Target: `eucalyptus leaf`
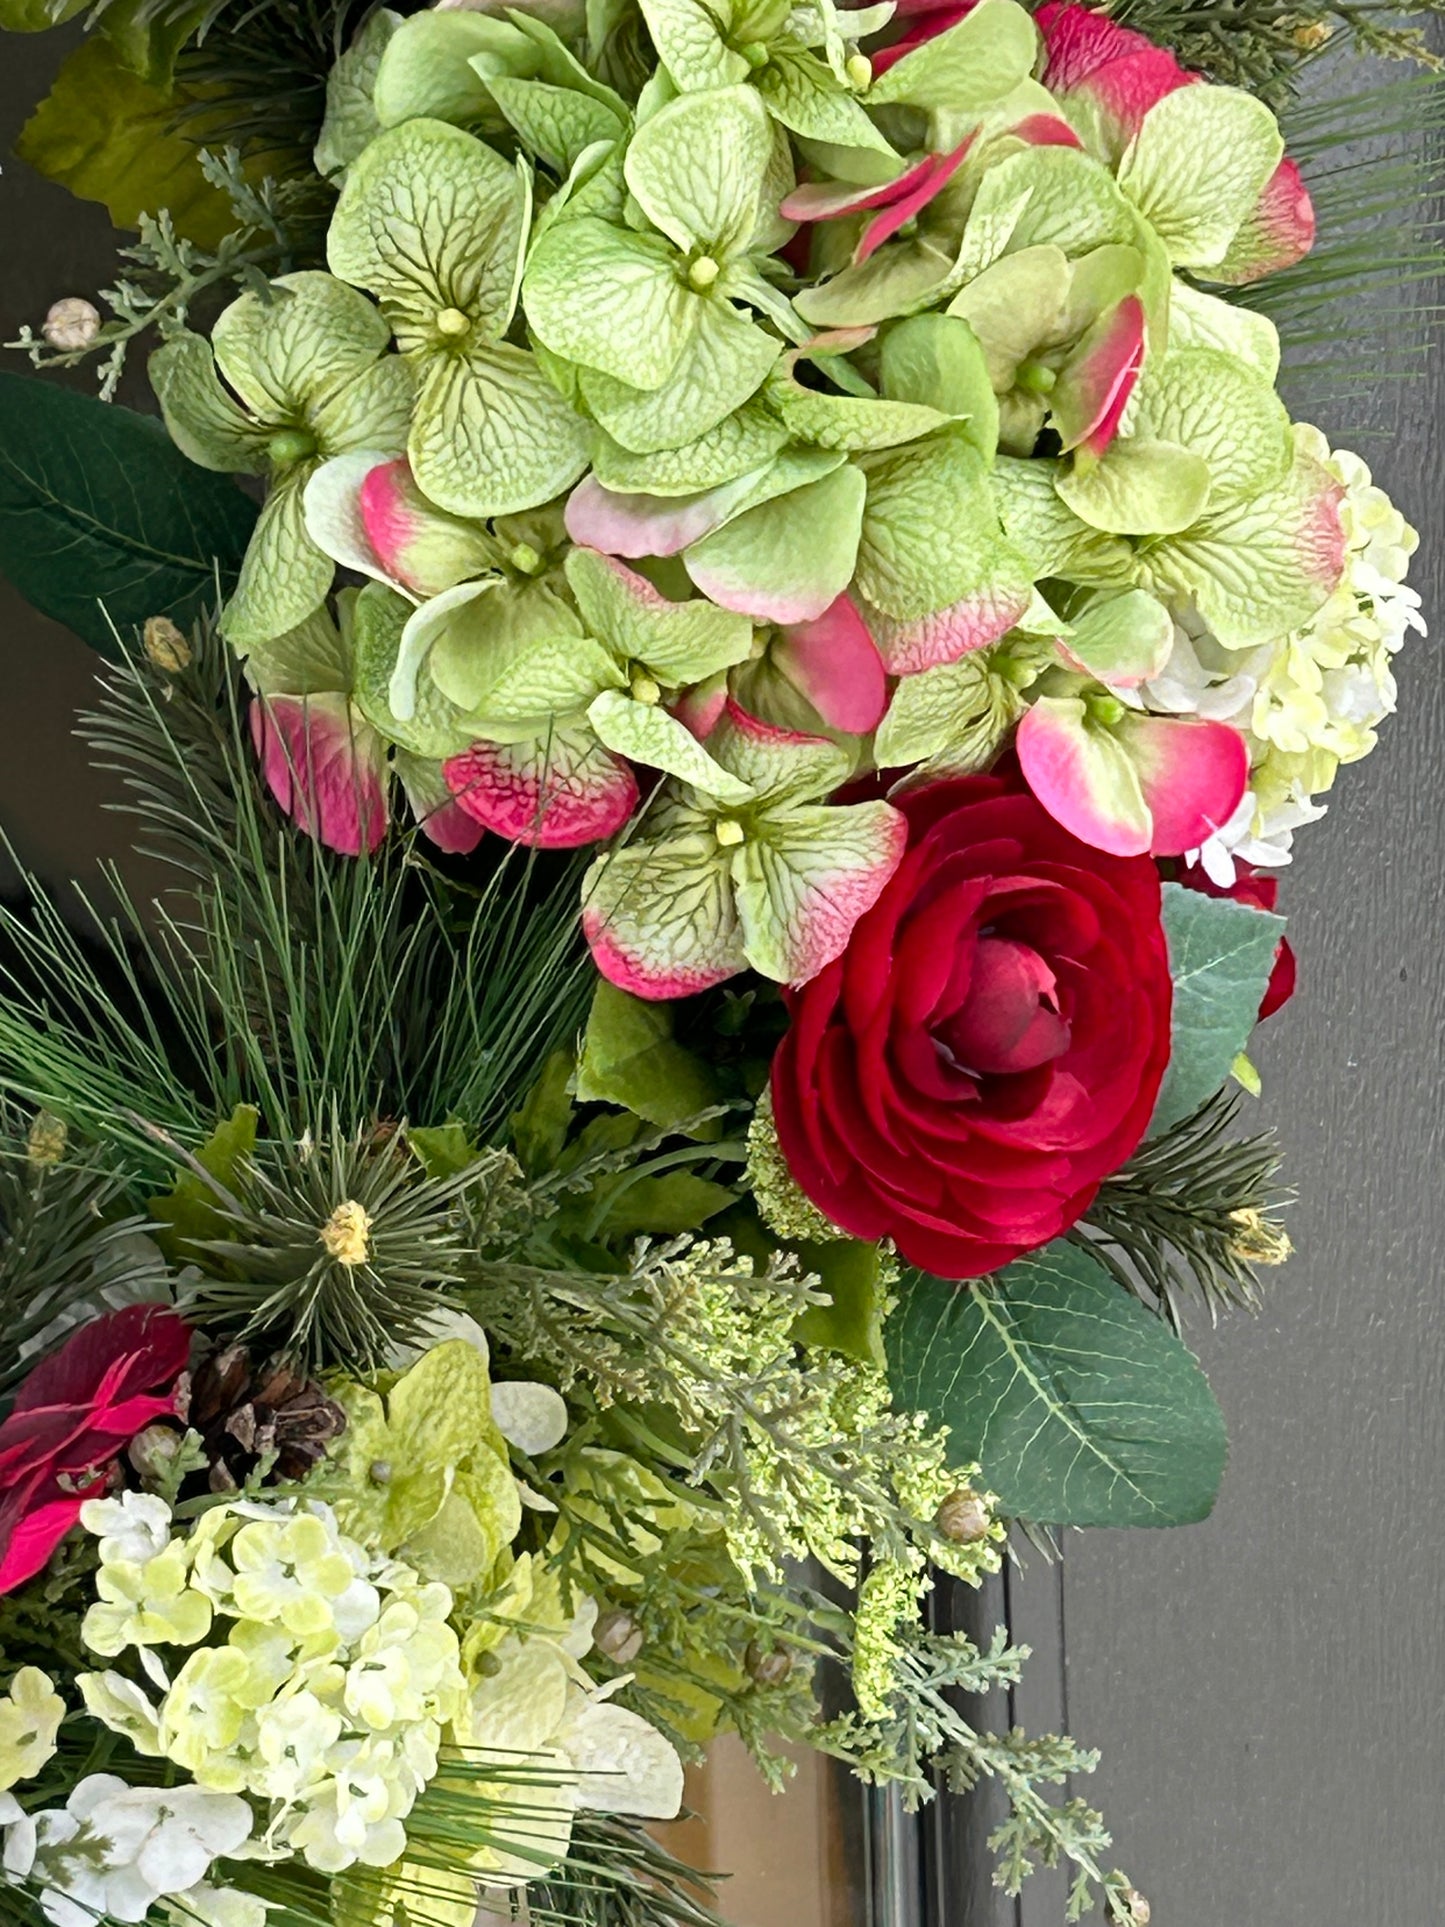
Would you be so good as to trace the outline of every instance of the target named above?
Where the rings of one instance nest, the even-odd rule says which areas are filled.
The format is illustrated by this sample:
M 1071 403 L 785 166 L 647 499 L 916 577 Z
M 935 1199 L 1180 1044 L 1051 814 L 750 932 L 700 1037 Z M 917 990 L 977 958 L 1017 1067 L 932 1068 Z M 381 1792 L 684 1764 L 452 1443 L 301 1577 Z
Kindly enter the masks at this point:
M 1191 1114 L 1227 1081 L 1234 1058 L 1242 1052 L 1254 1027 L 1284 927 L 1284 918 L 1225 898 L 1214 898 L 1174 883 L 1163 885 L 1163 917 L 1174 984 L 1171 1057 L 1149 1131 L 1155 1136 Z
M 932 1425 L 948 1425 L 954 1455 L 981 1464 L 983 1485 L 998 1495 L 1002 1511 L 1046 1525 L 1171 1527 L 1206 1518 L 1215 1500 L 1228 1451 L 1223 1417 L 1199 1365 L 1161 1319 L 1112 1279 L 1087 1251 L 1059 1241 L 970 1286 L 913 1273 L 903 1284 L 900 1306 L 884 1329 L 896 1405 L 926 1412 Z

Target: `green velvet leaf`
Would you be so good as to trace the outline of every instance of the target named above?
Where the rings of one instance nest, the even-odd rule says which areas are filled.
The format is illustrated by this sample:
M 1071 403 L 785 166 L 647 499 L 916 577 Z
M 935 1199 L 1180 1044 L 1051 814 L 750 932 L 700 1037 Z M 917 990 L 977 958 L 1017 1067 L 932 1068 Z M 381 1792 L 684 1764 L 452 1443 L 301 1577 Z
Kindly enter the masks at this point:
M 114 651 L 113 623 L 121 633 L 157 614 L 186 626 L 215 605 L 218 574 L 224 591 L 235 581 L 257 516 L 255 506 L 229 479 L 199 470 L 172 444 L 160 422 L 29 377 L 0 372 L 0 570 L 34 606 L 104 653 Z
M 948 1425 L 954 1456 L 981 1464 L 983 1485 L 998 1495 L 1004 1512 L 1044 1524 L 1084 1526 L 1171 1526 L 1195 1522 L 1209 1515 L 1228 1452 L 1223 1417 L 1198 1363 L 1162 1320 L 1114 1281 L 1088 1252 L 1059 1241 L 970 1286 L 916 1274 L 904 1281 L 900 1306 L 884 1329 L 896 1405 L 926 1411 L 933 1425 Z
M 575 1080 L 578 1101 L 619 1105 L 657 1127 L 675 1129 L 715 1105 L 720 1094 L 711 1066 L 675 1041 L 673 1010 L 668 1004 L 642 1000 L 600 978 L 593 998 Z M 703 1137 L 716 1134 L 716 1119 L 699 1129 Z
M 236 224 L 227 196 L 206 181 L 199 164 L 193 126 L 181 133 L 176 130 L 177 98 L 129 70 L 117 47 L 97 34 L 68 54 L 49 93 L 23 129 L 14 150 L 29 165 L 79 198 L 103 204 L 116 227 L 137 228 L 142 215 L 168 210 L 178 234 L 201 247 L 213 248 Z
M 1171 1058 L 1150 1128 L 1155 1135 L 1192 1113 L 1227 1081 L 1234 1058 L 1243 1050 L 1254 1027 L 1284 926 L 1283 918 L 1228 899 L 1211 897 L 1169 882 L 1163 888 L 1163 915 L 1174 985 Z
M 877 1245 L 849 1238 L 824 1241 L 791 1243 L 786 1247 L 796 1253 L 803 1270 L 816 1276 L 833 1301 L 828 1306 L 813 1306 L 802 1314 L 792 1329 L 797 1343 L 832 1352 L 881 1369 L 886 1363 L 883 1340 L 882 1300 L 883 1291 Z

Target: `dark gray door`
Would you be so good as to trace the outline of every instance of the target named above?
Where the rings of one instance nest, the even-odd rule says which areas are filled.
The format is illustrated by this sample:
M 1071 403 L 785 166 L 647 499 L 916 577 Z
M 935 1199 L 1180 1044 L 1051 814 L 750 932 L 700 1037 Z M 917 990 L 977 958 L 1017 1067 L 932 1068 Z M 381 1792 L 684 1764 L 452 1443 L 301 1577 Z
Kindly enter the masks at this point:
M 1004 1613 L 1036 1654 L 1012 1706 L 992 1710 L 1036 1728 L 1064 1724 L 1105 1758 L 1087 1792 L 1112 1818 L 1119 1854 L 1165 1927 L 1345 1927 L 1383 1921 L 1425 1927 L 1445 1913 L 1445 1497 L 1445 828 L 1445 702 L 1438 641 L 1416 642 L 1401 661 L 1401 709 L 1373 760 L 1340 776 L 1328 818 L 1302 837 L 1284 897 L 1301 963 L 1301 994 L 1261 1039 L 1262 1116 L 1279 1128 L 1300 1200 L 1290 1221 L 1299 1256 L 1272 1281 L 1262 1316 L 1191 1330 L 1229 1416 L 1234 1451 L 1215 1518 L 1187 1532 L 1073 1535 L 1052 1568 L 1034 1556 L 969 1610 L 986 1621 Z M 1045 1876 L 1018 1907 L 991 1892 L 983 1850 L 987 1805 L 909 1838 L 893 1862 L 857 1870 L 863 1810 L 813 1792 L 804 1839 L 782 1815 L 745 1883 L 747 1917 L 833 1926 L 866 1911 L 845 1893 L 873 1889 L 875 1914 L 899 1927 L 921 1893 L 948 1927 L 1061 1927 L 1062 1893 Z M 35 616 L 0 582 L 0 821 L 42 874 L 55 881 L 122 847 L 125 829 L 101 811 L 106 790 L 69 734 L 94 661 L 69 635 Z M 1444 369 L 1420 381 L 1384 376 L 1331 406 L 1321 425 L 1364 454 L 1422 532 L 1426 612 L 1445 624 Z M 7 161 L 0 189 L 0 329 L 7 340 L 60 294 L 92 290 L 113 266 L 105 219 Z M 0 147 L 6 148 L 56 60 L 57 41 L 5 37 L 0 54 Z M 736 1843 L 770 1816 L 751 1804 L 715 1836 Z M 832 1895 L 799 1891 L 800 1848 Z M 1306 382 L 1289 399 L 1307 419 L 1319 397 Z M 894 1838 L 885 1816 L 870 1850 Z

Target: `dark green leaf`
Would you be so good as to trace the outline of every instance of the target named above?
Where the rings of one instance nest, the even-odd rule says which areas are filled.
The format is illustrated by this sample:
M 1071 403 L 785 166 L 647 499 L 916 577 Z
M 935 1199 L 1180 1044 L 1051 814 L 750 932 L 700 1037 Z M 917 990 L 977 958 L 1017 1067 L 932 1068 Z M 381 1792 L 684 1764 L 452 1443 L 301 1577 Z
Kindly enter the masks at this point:
M 697 1230 L 704 1222 L 735 1204 L 735 1195 L 730 1189 L 701 1178 L 688 1171 L 676 1170 L 665 1174 L 634 1179 L 625 1176 L 599 1183 L 595 1196 L 610 1199 L 605 1210 L 594 1219 L 598 1233 L 613 1238 L 643 1235 L 671 1236 Z
M 254 524 L 256 509 L 229 478 L 198 469 L 176 450 L 158 421 L 38 380 L 0 372 L 0 571 L 39 611 L 61 622 L 102 653 L 115 653 L 111 624 L 122 634 L 152 616 L 165 615 L 185 627 L 216 601 L 218 573 L 223 593 L 233 582 Z
M 905 1283 L 899 1308 L 885 1329 L 897 1405 L 927 1411 L 932 1422 L 949 1426 L 953 1456 L 981 1463 L 983 1483 L 1000 1497 L 1004 1511 L 1042 1523 L 1084 1526 L 1168 1526 L 1198 1521 L 1210 1513 L 1228 1448 L 1222 1415 L 1198 1363 L 1160 1319 L 1124 1290 L 1083 1250 L 1059 1242 L 970 1287 L 914 1273 Z
M 406 1134 L 408 1143 L 429 1178 L 444 1179 L 459 1175 L 477 1161 L 478 1149 L 462 1122 L 453 1120 L 444 1125 L 436 1127 L 410 1127 Z
M 574 1064 L 571 1052 L 558 1050 L 549 1057 L 519 1111 L 510 1120 L 514 1148 L 525 1173 L 532 1178 L 541 1177 L 556 1169 L 574 1113 L 570 1090 Z
M 1224 1083 L 1253 1030 L 1285 922 L 1282 918 L 1227 899 L 1216 899 L 1171 882 L 1163 888 L 1163 916 L 1174 982 L 1171 1058 L 1150 1128 L 1153 1135 L 1191 1114 Z

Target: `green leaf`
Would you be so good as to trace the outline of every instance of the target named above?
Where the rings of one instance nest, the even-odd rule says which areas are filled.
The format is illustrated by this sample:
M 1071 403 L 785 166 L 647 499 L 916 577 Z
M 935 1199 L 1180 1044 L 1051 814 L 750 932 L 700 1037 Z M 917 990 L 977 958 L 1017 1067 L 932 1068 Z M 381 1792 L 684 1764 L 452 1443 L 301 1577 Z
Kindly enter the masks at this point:
M 187 1261 L 189 1244 L 222 1235 L 225 1222 L 217 1208 L 215 1192 L 195 1170 L 182 1169 L 171 1192 L 148 1201 L 149 1217 L 158 1227 L 155 1240 L 174 1263 Z M 254 1151 L 260 1112 L 251 1105 L 239 1105 L 226 1122 L 220 1124 L 196 1154 L 196 1160 L 221 1186 L 231 1186 L 240 1163 Z
M 791 1243 L 786 1247 L 797 1254 L 804 1272 L 814 1274 L 832 1299 L 831 1305 L 809 1307 L 794 1324 L 792 1336 L 799 1344 L 835 1352 L 864 1364 L 885 1368 L 882 1310 L 883 1293 L 877 1245 L 849 1238 L 826 1241 Z
M 430 1179 L 446 1179 L 459 1175 L 477 1161 L 478 1149 L 461 1120 L 452 1119 L 444 1125 L 433 1127 L 409 1127 L 406 1134 L 407 1142 Z
M 513 1146 L 527 1176 L 534 1178 L 545 1176 L 556 1168 L 572 1122 L 573 1106 L 570 1091 L 574 1061 L 569 1051 L 556 1051 L 548 1058 L 519 1111 L 510 1120 Z
M 0 570 L 34 606 L 104 652 L 115 648 L 111 624 L 122 632 L 154 615 L 166 615 L 184 627 L 215 603 L 218 574 L 224 591 L 236 578 L 256 517 L 255 507 L 228 479 L 198 470 L 173 446 L 159 421 L 30 378 L 0 372 Z
M 643 1235 L 675 1236 L 698 1229 L 705 1222 L 736 1203 L 736 1195 L 726 1187 L 698 1177 L 691 1172 L 674 1170 L 658 1176 L 631 1178 L 625 1175 L 597 1186 L 598 1199 L 609 1199 L 605 1209 L 595 1221 L 598 1231 L 612 1238 Z
M 168 211 L 178 234 L 201 247 L 212 248 L 237 224 L 227 196 L 204 179 L 192 127 L 184 135 L 176 131 L 177 98 L 129 70 L 114 44 L 96 35 L 74 50 L 62 64 L 51 91 L 23 129 L 15 147 L 20 159 L 79 198 L 104 204 L 115 227 L 136 228 L 142 215 Z
M 673 1010 L 668 1004 L 639 999 L 600 978 L 593 997 L 576 1078 L 577 1100 L 619 1105 L 657 1127 L 672 1128 L 685 1124 L 717 1103 L 719 1092 L 711 1067 L 675 1040 Z M 697 1133 L 705 1138 L 716 1133 L 717 1123 L 714 1119 Z
M 1149 1131 L 1155 1135 L 1192 1113 L 1226 1082 L 1237 1054 L 1242 1052 L 1254 1027 L 1284 926 L 1283 918 L 1224 898 L 1213 898 L 1171 882 L 1163 886 L 1163 916 L 1174 983 L 1171 1058 Z
M 1116 1283 L 1089 1253 L 1060 1241 L 969 1287 L 915 1273 L 904 1285 L 901 1305 L 884 1330 L 897 1406 L 926 1411 L 933 1425 L 948 1425 L 953 1455 L 982 1465 L 982 1483 L 999 1496 L 1003 1511 L 1046 1525 L 1165 1527 L 1199 1521 L 1212 1509 L 1228 1449 L 1222 1415 L 1197 1361 L 1154 1313 Z

